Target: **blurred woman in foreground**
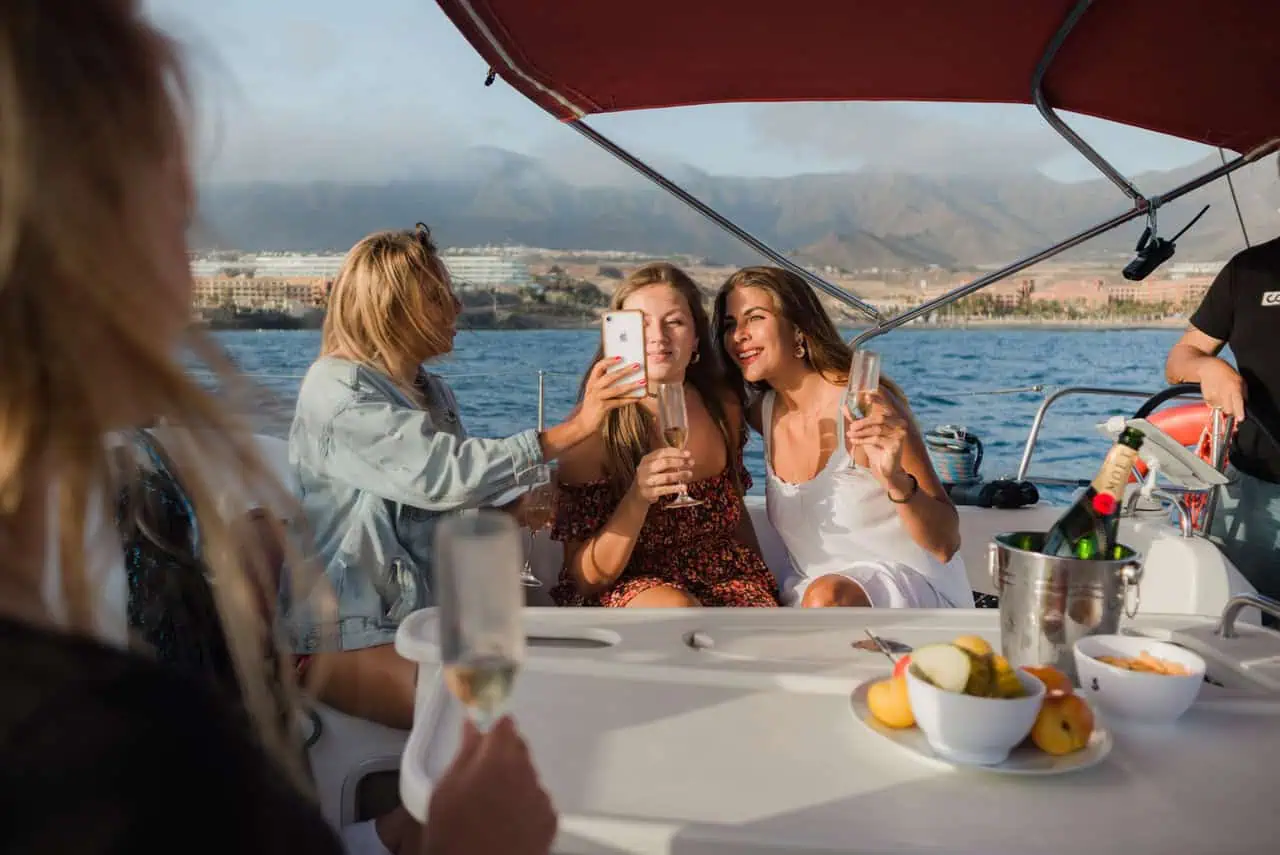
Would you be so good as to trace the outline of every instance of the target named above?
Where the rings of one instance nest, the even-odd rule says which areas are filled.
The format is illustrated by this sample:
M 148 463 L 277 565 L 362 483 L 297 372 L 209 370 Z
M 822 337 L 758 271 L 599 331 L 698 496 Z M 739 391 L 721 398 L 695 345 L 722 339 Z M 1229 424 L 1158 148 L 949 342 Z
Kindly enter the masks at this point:
M 238 542 L 220 495 L 226 488 L 270 506 L 286 499 L 251 447 L 249 437 L 185 371 L 177 358 L 189 317 L 191 284 L 185 237 L 193 202 L 178 99 L 183 87 L 173 48 L 129 0 L 7 0 L 0 10 L 0 697 L 0 852 L 150 853 L 189 850 L 246 853 L 339 853 L 340 844 L 315 807 L 289 715 L 282 715 L 268 686 L 263 643 L 277 643 L 256 604 L 269 572 L 267 550 Z M 159 416 L 190 430 L 178 457 L 201 463 L 184 471 L 239 679 L 243 711 L 205 682 L 126 650 L 120 543 L 112 528 L 107 436 Z M 457 762 L 432 799 L 425 843 L 432 852 L 546 852 L 554 832 L 555 818 L 518 737 L 508 723 L 485 737 L 466 733 Z M 229 385 L 236 383 L 228 362 L 208 340 L 193 335 L 191 349 Z M 288 588 L 297 599 L 309 591 L 299 560 Z M 496 799 L 511 813 L 495 824 L 491 805 Z

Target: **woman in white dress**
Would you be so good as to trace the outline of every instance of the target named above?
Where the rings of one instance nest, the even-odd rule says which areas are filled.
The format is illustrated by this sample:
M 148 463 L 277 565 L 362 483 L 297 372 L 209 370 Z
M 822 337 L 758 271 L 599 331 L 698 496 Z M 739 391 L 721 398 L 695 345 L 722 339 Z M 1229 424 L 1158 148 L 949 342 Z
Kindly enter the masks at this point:
M 852 354 L 809 286 L 796 275 L 775 267 L 751 267 L 736 272 L 724 284 L 716 298 L 714 323 L 730 376 L 742 390 L 759 393 L 749 405 L 749 421 L 765 440 L 768 516 L 789 551 L 794 573 L 781 584 L 784 603 L 803 606 L 972 607 L 974 601 L 960 556 L 959 518 L 931 464 L 920 432 L 912 420 L 905 396 L 891 381 L 883 378 L 866 417 L 856 420 L 842 403 Z

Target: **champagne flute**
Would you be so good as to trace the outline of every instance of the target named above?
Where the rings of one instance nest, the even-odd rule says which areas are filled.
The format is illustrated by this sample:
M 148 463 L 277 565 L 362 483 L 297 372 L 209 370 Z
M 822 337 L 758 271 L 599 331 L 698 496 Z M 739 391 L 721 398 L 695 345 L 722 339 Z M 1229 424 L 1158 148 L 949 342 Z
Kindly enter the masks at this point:
M 664 441 L 670 447 L 684 450 L 688 440 L 688 421 L 684 383 L 659 383 L 657 387 L 658 411 L 660 427 Z M 689 497 L 687 484 L 680 484 L 680 495 L 667 505 L 668 508 L 702 506 L 702 501 Z
M 437 524 L 435 535 L 435 575 L 438 591 L 440 645 L 445 684 L 466 709 L 477 728 L 486 731 L 502 716 L 526 647 L 522 618 L 524 596 L 518 578 L 522 549 L 519 524 L 503 511 L 478 510 L 447 517 Z
M 531 565 L 532 549 L 538 532 L 550 525 L 554 516 L 556 494 L 550 464 L 538 464 L 525 471 L 525 476 L 532 484 L 531 488 L 524 498 L 523 517 L 530 531 L 529 544 L 520 578 L 523 586 L 537 588 L 544 584 L 534 575 Z
M 869 394 L 878 390 L 880 383 L 880 355 L 876 352 L 862 349 L 853 351 L 845 397 L 845 404 L 855 419 L 860 419 L 869 414 Z M 852 450 L 849 449 L 849 470 L 857 469 Z

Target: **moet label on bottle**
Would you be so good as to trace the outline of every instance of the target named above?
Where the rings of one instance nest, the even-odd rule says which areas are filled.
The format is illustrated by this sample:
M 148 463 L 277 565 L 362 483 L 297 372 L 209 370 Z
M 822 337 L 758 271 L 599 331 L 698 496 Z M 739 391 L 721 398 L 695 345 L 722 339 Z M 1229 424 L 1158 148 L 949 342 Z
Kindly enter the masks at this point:
M 1137 450 L 1124 445 L 1115 445 L 1109 452 L 1092 484 L 1093 488 L 1099 493 L 1107 493 L 1119 502 L 1122 498 L 1129 476 L 1138 455 Z

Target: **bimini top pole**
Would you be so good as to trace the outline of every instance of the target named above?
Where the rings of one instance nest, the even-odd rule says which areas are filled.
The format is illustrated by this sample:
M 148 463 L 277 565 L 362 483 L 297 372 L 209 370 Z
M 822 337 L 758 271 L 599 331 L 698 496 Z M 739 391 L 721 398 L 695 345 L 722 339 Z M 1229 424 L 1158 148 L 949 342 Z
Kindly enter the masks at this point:
M 804 0 L 800 4 L 761 0 L 736 0 L 730 12 L 723 0 L 557 0 L 553 16 L 536 0 L 437 0 L 440 6 L 495 73 L 531 100 L 768 258 L 877 323 L 858 342 L 879 335 L 1143 215 L 1153 220 L 1157 208 L 1276 150 L 1274 117 L 1280 114 L 1280 55 L 1274 44 L 1280 28 L 1280 1 L 1236 0 L 1215 5 L 1199 0 L 1108 0 L 985 0 L 981 3 L 929 0 L 859 4 L 857 15 L 850 14 L 848 0 Z M 1034 103 L 1049 124 L 1134 202 L 1129 210 L 887 321 L 873 307 L 793 263 L 586 125 L 582 119 L 594 114 L 712 103 L 855 100 Z M 1162 196 L 1146 197 L 1060 119 L 1055 107 L 1246 154 Z M 789 38 L 769 43 L 770 62 L 742 62 L 743 49 L 784 31 Z M 1196 44 L 1191 53 L 1165 50 L 1169 44 Z M 1051 64 L 1053 107 L 1043 87 Z M 1252 85 L 1230 91 L 1241 78 Z
M 954 289 L 939 297 L 898 315 L 859 335 L 852 342 L 856 349 L 867 341 L 930 313 L 1035 264 L 1112 230 L 1117 227 L 1145 215 L 1146 211 L 1136 206 L 1110 219 L 1082 231 L 1050 247 Z M 1236 158 L 1149 201 L 1151 211 L 1167 204 L 1268 155 L 1280 150 L 1280 137 L 1248 153 Z
M 1054 111 L 1044 92 L 1044 81 L 1050 66 L 1067 38 L 1095 0 L 1078 0 L 1049 42 L 1034 72 L 1032 82 L 1032 101 L 1046 122 L 1134 202 L 1132 208 L 1047 248 L 989 273 L 877 325 L 854 338 L 852 343 L 855 349 L 870 340 L 959 300 L 1003 279 L 1145 215 L 1154 223 L 1154 215 L 1158 208 L 1240 168 L 1280 148 L 1280 140 L 1273 140 L 1230 162 L 1224 159 L 1221 166 L 1160 196 L 1147 198 L 1101 155 L 1073 131 Z
M 859 312 L 871 321 L 879 323 L 883 320 L 882 314 L 872 305 L 795 263 L 700 200 L 647 164 L 579 119 L 565 123 L 571 128 L 675 197 L 776 264 L 801 277 L 812 286 Z
M 1150 202 L 1099 153 L 1070 128 L 1049 103 L 1044 90 L 1044 79 L 1059 50 L 1080 19 L 1095 0 L 1078 0 L 1051 40 L 1035 70 L 1032 83 L 1032 102 L 1045 121 L 1074 148 L 1078 151 L 1106 177 L 1131 199 L 1139 209 L 1146 210 Z

